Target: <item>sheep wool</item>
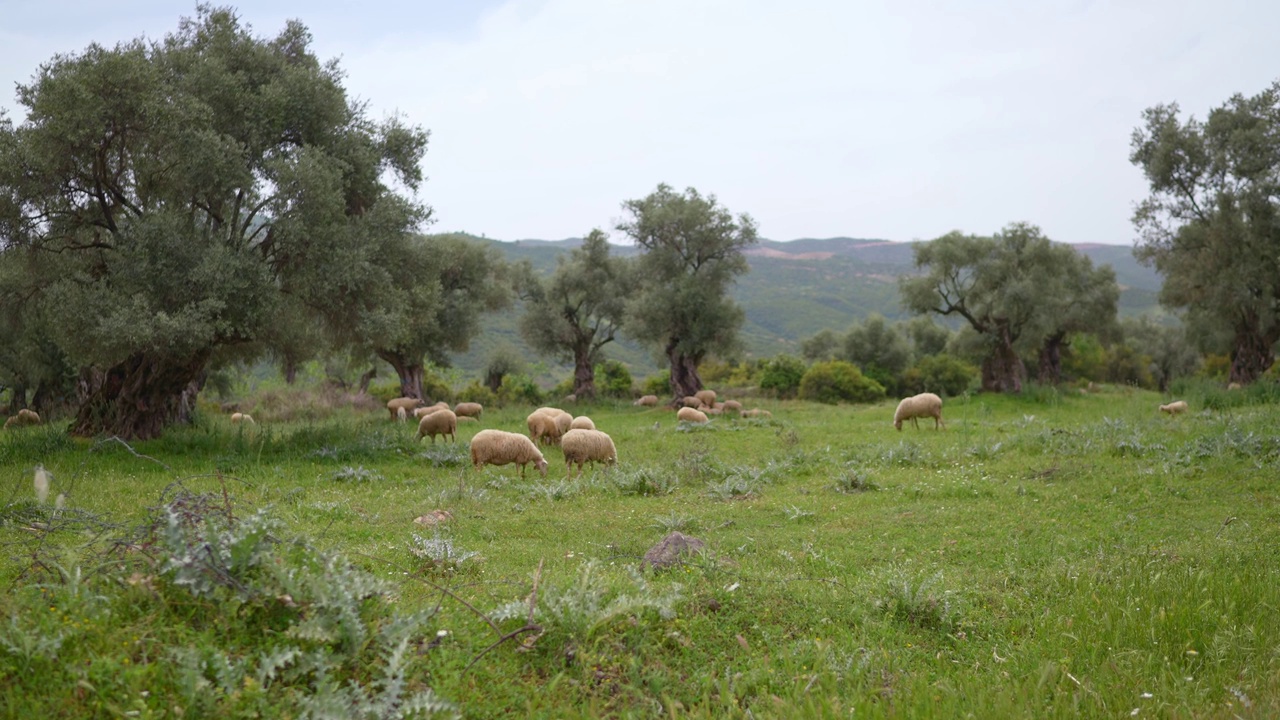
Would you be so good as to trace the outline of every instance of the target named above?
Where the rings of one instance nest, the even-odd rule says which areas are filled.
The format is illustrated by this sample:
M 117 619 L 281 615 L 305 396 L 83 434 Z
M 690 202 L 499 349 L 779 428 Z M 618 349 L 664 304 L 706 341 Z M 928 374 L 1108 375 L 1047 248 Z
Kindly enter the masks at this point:
M 473 402 L 463 402 L 457 404 L 453 411 L 457 416 L 462 417 L 464 416 L 469 417 L 479 418 L 483 410 L 482 404 Z
M 922 393 L 911 397 L 903 399 L 898 405 L 894 415 L 893 424 L 896 429 L 901 431 L 903 422 L 909 419 L 918 430 L 918 417 L 931 417 L 935 419 L 935 430 L 940 427 L 945 428 L 945 423 L 942 418 L 942 399 L 934 393 Z
M 420 399 L 408 397 L 403 397 L 389 400 L 386 405 L 389 412 L 391 420 L 396 420 L 398 416 L 398 410 L 403 407 L 407 413 L 423 404 Z
M 704 389 L 696 392 L 695 396 L 703 406 L 711 407 L 715 405 L 717 396 L 716 391 L 709 389 Z
M 682 407 L 677 413 L 677 417 L 679 421 L 699 423 L 704 423 L 708 422 L 708 418 L 706 414 L 690 407 Z
M 38 413 L 32 410 L 25 408 L 23 408 L 18 411 L 17 416 L 21 422 L 25 422 L 26 424 L 37 425 L 43 423 Z
M 757 408 L 753 408 L 751 409 L 744 410 L 739 414 L 743 417 L 752 418 L 771 418 L 772 414 L 770 411 Z
M 1188 409 L 1188 404 L 1182 400 L 1171 402 L 1171 403 L 1160 405 L 1159 410 L 1172 416 L 1174 416 L 1186 412 Z
M 488 464 L 500 466 L 514 463 L 520 465 L 520 477 L 524 478 L 526 465 L 532 463 L 545 479 L 547 462 L 542 454 L 529 438 L 521 434 L 489 429 L 479 431 L 472 439 L 470 445 L 470 455 L 473 465 L 477 471 L 482 470 L 484 465 Z
M 232 414 L 229 421 L 233 424 L 256 424 L 256 423 L 250 414 L 237 412 Z
M 701 400 L 695 396 L 686 396 L 681 399 L 681 403 L 684 407 L 695 408 L 695 409 L 701 406 L 702 404 Z
M 596 428 L 591 418 L 585 415 L 573 418 L 570 425 L 570 429 L 580 429 L 595 430 Z
M 728 400 L 723 403 L 724 410 L 741 413 L 743 409 L 741 402 L 734 400 Z
M 407 412 L 406 408 L 402 407 L 398 407 L 396 411 L 398 421 L 403 422 L 407 422 Z
M 444 408 L 434 404 L 433 406 L 421 407 L 414 409 L 413 412 L 415 418 L 419 419 Z
M 453 411 L 446 409 L 441 409 L 424 416 L 419 423 L 416 440 L 420 441 L 425 436 L 430 435 L 433 445 L 437 435 L 448 436 L 451 441 L 456 441 L 457 416 Z
M 636 400 L 633 404 L 637 406 L 648 407 L 655 407 L 658 403 L 658 397 L 655 395 L 644 395 Z
M 561 445 L 566 461 L 566 475 L 572 478 L 575 463 L 580 476 L 585 462 L 603 462 L 610 465 L 617 463 L 617 452 L 612 439 L 604 432 L 592 429 L 570 429 L 561 439 Z

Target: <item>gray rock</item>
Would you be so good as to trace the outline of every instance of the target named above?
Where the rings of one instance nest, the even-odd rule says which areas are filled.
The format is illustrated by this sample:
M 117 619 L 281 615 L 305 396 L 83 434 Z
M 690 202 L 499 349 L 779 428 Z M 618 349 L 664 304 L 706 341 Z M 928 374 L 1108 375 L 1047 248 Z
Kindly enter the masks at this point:
M 704 541 L 678 532 L 672 532 L 656 545 L 646 552 L 641 565 L 646 564 L 656 569 L 670 567 L 680 563 L 683 556 L 689 554 L 699 554 L 705 546 Z

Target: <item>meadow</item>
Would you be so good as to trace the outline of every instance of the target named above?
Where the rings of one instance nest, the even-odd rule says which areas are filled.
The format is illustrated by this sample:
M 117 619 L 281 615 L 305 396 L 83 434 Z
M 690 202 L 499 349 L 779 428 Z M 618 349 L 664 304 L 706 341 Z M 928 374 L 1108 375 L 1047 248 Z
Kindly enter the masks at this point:
M 621 462 L 568 479 L 559 449 L 549 447 L 547 477 L 509 467 L 471 469 L 465 442 L 482 426 L 522 432 L 529 407 L 488 408 L 478 424 L 460 426 L 458 443 L 415 442 L 413 426 L 388 421 L 385 410 L 313 421 L 237 426 L 210 412 L 158 440 L 133 444 L 70 439 L 58 424 L 0 434 L 0 609 L 0 715 L 7 717 L 625 717 L 764 718 L 905 717 L 1047 718 L 1068 717 L 1264 718 L 1280 716 L 1280 399 L 1272 385 L 1234 392 L 1188 386 L 1190 414 L 1164 417 L 1159 394 L 1117 387 L 1086 396 L 1039 389 L 1019 397 L 976 395 L 946 400 L 946 430 L 891 427 L 893 405 L 841 406 L 760 400 L 772 419 L 716 418 L 707 426 L 678 425 L 671 411 L 605 403 L 577 408 L 615 439 Z M 643 554 L 673 530 L 705 541 L 704 551 L 672 569 L 645 568 Z M 47 498 L 37 500 L 32 477 L 37 464 L 53 474 Z

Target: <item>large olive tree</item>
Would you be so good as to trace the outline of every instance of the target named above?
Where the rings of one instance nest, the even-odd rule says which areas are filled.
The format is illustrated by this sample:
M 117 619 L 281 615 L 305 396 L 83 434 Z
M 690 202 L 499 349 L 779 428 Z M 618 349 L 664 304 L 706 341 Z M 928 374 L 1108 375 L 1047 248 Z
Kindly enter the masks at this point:
M 1186 310 L 1185 319 L 1193 336 L 1212 339 L 1219 327 L 1228 331 L 1232 382 L 1252 383 L 1275 362 L 1275 345 L 1280 339 L 1280 85 L 1279 81 L 1252 98 L 1237 94 L 1211 112 L 1204 123 L 1193 117 L 1180 121 L 1178 104 L 1159 105 L 1144 111 L 1144 124 L 1133 132 L 1131 161 L 1143 170 L 1152 194 L 1139 205 L 1133 220 L 1138 232 L 1134 255 L 1164 275 L 1160 298 L 1164 306 Z
M 603 358 L 602 349 L 615 339 L 624 317 L 627 301 L 636 285 L 634 271 L 627 259 L 611 256 L 606 233 L 595 228 L 568 256 L 559 258 L 556 271 L 546 280 L 526 271 L 522 291 L 526 306 L 520 322 L 520 332 L 534 350 L 571 361 L 574 365 L 573 392 L 578 399 L 593 399 L 596 394 L 594 368 Z
M 670 368 L 671 389 L 675 397 L 691 395 L 703 386 L 696 367 L 710 352 L 727 353 L 736 347 L 745 312 L 728 296 L 729 286 L 749 268 L 743 251 L 757 243 L 756 224 L 746 213 L 735 217 L 712 196 L 703 197 L 693 187 L 679 194 L 663 183 L 649 196 L 622 204 L 628 217 L 617 226 L 643 250 L 637 260 L 638 286 L 628 305 L 627 333 L 660 349 Z
M 391 190 L 384 180 L 391 173 L 409 190 L 417 188 L 427 132 L 390 120 L 378 124 L 367 119 L 363 105 L 347 97 L 337 63 L 321 63 L 312 53 L 307 28 L 292 21 L 275 37 L 258 37 L 229 10 L 204 7 L 161 41 L 139 39 L 108 48 L 93 44 L 80 53 L 55 56 L 16 92 L 26 118 L 0 123 L 0 264 L 21 263 L 24 273 L 13 293 L 28 313 L 57 313 L 51 337 L 79 368 L 81 400 L 72 432 L 149 439 L 186 414 L 214 349 L 259 340 L 285 293 L 310 307 L 322 307 L 345 294 L 361 292 L 382 244 L 405 234 L 424 222 L 429 210 Z

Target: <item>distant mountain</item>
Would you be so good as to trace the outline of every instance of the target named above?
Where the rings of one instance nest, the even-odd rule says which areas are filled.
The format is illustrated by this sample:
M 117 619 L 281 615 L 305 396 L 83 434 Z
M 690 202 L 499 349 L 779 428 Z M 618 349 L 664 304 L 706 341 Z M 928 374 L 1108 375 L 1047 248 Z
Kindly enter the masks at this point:
M 821 239 L 805 238 L 784 242 L 765 240 L 747 252 L 751 273 L 741 277 L 731 293 L 747 314 L 741 334 L 748 356 L 769 357 L 782 352 L 798 354 L 800 342 L 826 328 L 842 332 L 871 313 L 878 313 L 893 321 L 910 317 L 901 306 L 897 278 L 914 272 L 913 243 L 843 237 Z M 1085 244 L 1074 246 L 1097 266 L 1112 265 L 1122 288 L 1120 308 L 1123 317 L 1156 310 L 1161 279 L 1157 272 L 1138 263 L 1128 246 Z M 504 342 L 512 345 L 529 357 L 536 375 L 545 382 L 567 378 L 569 368 L 538 359 L 518 337 L 518 308 L 485 319 L 485 332 L 474 341 L 470 352 L 455 357 L 455 364 L 469 375 L 478 375 L 493 349 Z M 500 241 L 476 239 L 496 247 L 509 261 L 528 260 L 540 272 L 553 272 L 558 256 L 581 244 L 581 239 Z M 627 363 L 638 379 L 658 369 L 650 351 L 626 339 L 606 347 L 607 355 Z M 635 255 L 635 247 L 615 245 L 610 250 L 619 255 Z

